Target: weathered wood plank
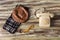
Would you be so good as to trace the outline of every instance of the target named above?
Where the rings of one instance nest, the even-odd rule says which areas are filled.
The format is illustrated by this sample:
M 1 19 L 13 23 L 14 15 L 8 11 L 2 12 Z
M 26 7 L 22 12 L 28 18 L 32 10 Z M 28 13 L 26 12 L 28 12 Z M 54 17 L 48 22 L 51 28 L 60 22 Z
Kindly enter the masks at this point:
M 34 16 L 36 10 L 42 7 L 45 8 L 45 12 L 46 11 L 56 14 L 54 15 L 59 15 L 60 17 L 59 13 L 60 15 L 60 1 L 56 1 L 48 0 L 50 1 L 44 0 L 34 0 L 36 1 L 32 0 L 0 0 L 0 40 L 60 40 L 60 26 L 58 27 L 59 26 L 55 26 L 48 28 L 44 29 L 40 29 L 38 25 L 39 19 L 35 18 L 35 14 Z M 35 25 L 35 28 L 32 30 L 35 31 L 29 34 L 30 33 L 19 33 L 11 34 L 4 30 L 2 28 L 6 20 L 11 14 L 12 10 L 14 9 L 17 4 L 21 4 L 29 8 L 29 9 L 31 16 L 29 20 L 25 23 L 22 23 L 20 27 L 20 28 L 24 28 L 22 29 L 26 28 L 25 29 L 29 27 L 31 25 Z M 55 16 L 53 23 L 54 22 L 56 23 L 53 25 L 60 25 L 60 20 L 59 20 L 54 20 L 58 18 L 59 19 L 59 17 L 56 18 Z M 38 29 L 38 30 L 37 31 L 37 29 Z M 35 33 L 34 34 L 34 32 L 35 32 Z M 40 32 L 40 33 L 39 34 L 39 32 Z M 37 39 L 37 37 L 38 37 L 38 38 Z

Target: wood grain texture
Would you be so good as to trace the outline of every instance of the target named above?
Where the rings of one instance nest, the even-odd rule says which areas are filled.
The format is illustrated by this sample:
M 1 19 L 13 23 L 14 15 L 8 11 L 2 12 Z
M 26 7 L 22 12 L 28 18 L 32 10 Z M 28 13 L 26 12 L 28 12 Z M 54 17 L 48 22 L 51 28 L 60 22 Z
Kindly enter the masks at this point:
M 0 0 L 0 40 L 60 40 L 60 1 L 59 0 L 55 1 L 57 0 Z M 29 33 L 18 33 L 16 32 L 15 34 L 11 34 L 4 30 L 2 28 L 4 24 L 8 18 L 11 14 L 13 9 L 14 9 L 17 4 L 20 5 L 21 4 L 29 8 L 30 19 L 25 23 L 22 23 L 20 27 L 20 28 L 25 29 L 29 27 L 31 25 L 35 25 L 35 29 L 34 27 L 33 32 Z M 41 9 L 39 8 L 45 8 L 46 13 L 47 12 L 50 12 L 56 15 L 55 16 L 53 19 L 52 19 L 55 26 L 49 27 L 51 28 L 40 29 L 38 25 L 39 23 L 38 24 L 39 20 L 39 19 L 36 18 L 35 13 L 37 9 Z M 58 20 L 57 21 L 57 19 L 58 19 Z M 57 25 L 59 26 L 56 26 Z

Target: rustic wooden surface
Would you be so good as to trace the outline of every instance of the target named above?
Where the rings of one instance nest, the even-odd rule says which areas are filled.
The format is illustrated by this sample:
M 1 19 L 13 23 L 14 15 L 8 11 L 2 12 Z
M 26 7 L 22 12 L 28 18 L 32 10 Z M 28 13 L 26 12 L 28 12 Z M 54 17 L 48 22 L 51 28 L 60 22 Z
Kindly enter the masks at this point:
M 59 0 L 55 1 L 57 0 L 0 0 L 0 40 L 60 40 L 60 1 Z M 22 23 L 20 27 L 21 28 L 25 29 L 32 25 L 34 25 L 35 26 L 33 30 L 31 30 L 35 32 L 27 33 L 19 33 L 11 34 L 4 30 L 2 28 L 6 20 L 6 18 L 7 20 L 9 16 L 10 16 L 13 9 L 13 7 L 14 9 L 17 4 L 20 5 L 21 4 L 29 8 L 30 18 L 26 23 Z M 53 13 L 55 16 L 52 20 L 53 21 L 52 24 L 54 26 L 49 27 L 51 28 L 40 29 L 38 25 L 38 20 L 35 15 L 36 10 L 40 9 L 41 8 L 45 8 L 45 11 Z

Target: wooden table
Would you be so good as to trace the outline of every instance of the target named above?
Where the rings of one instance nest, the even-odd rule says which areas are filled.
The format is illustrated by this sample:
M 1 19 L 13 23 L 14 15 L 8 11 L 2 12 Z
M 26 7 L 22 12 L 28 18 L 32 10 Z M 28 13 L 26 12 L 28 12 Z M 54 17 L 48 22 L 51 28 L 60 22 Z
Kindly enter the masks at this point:
M 45 0 L 41 1 L 42 0 L 34 0 L 36 1 L 32 0 L 28 1 L 29 0 L 1 0 L 0 3 L 0 40 L 60 40 L 60 22 L 59 16 L 60 18 L 60 1 L 56 1 L 48 0 L 50 1 Z M 2 28 L 5 22 L 11 14 L 11 13 L 13 9 L 13 7 L 14 9 L 17 4 L 20 5 L 21 4 L 29 8 L 29 11 L 31 15 L 29 20 L 25 23 L 20 24 L 22 25 L 19 27 L 24 29 L 25 27 L 25 29 L 29 27 L 30 25 L 34 25 L 35 26 L 33 30 L 34 31 L 35 31 L 35 32 L 36 33 L 32 32 L 33 33 L 18 33 L 16 32 L 15 34 L 11 34 L 4 30 Z M 38 25 L 39 19 L 36 18 L 35 13 L 36 10 L 40 8 L 45 8 L 45 11 L 47 11 L 55 14 L 55 18 L 52 20 L 56 23 L 54 24 L 55 26 L 51 26 L 50 28 L 40 29 Z M 57 24 L 59 26 L 56 26 Z M 37 31 L 38 31 L 40 32 L 36 32 Z M 59 19 L 58 21 L 57 19 L 58 19 Z M 56 17 L 57 16 L 59 17 Z

